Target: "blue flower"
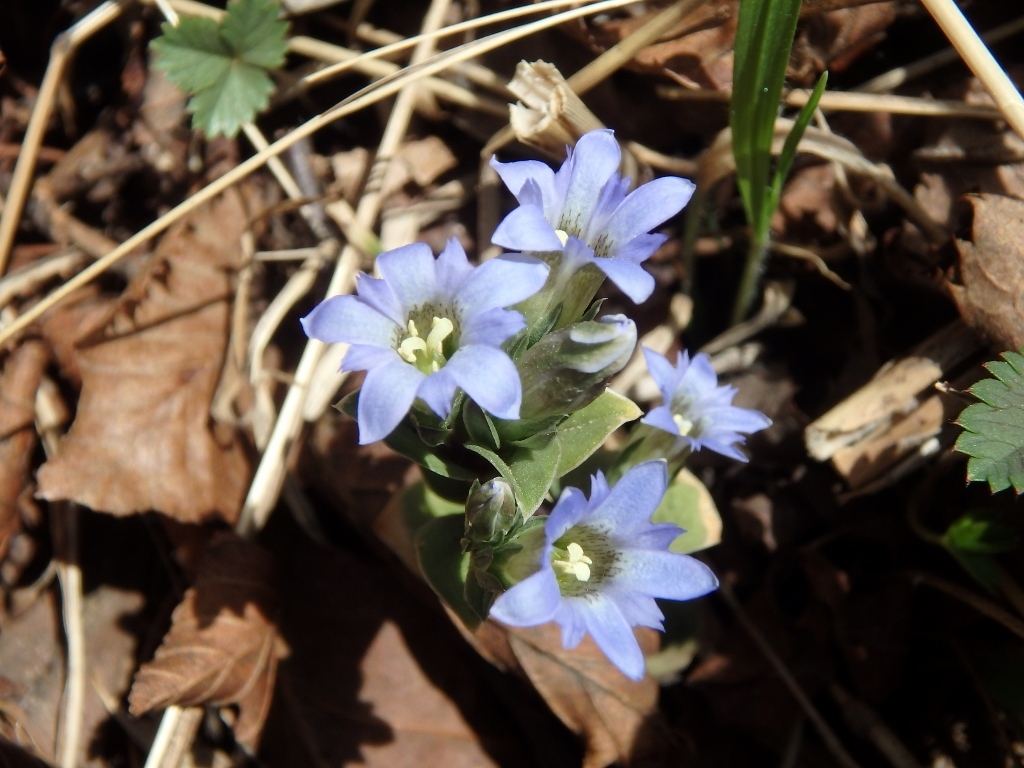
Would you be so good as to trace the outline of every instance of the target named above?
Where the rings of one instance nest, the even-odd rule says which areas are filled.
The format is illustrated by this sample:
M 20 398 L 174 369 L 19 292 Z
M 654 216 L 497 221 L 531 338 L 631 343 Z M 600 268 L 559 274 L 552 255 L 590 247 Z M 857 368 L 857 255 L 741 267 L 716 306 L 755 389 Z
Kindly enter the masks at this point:
M 693 182 L 675 177 L 664 177 L 652 181 L 627 194 L 630 180 L 619 175 L 620 150 L 611 130 L 594 130 L 581 137 L 557 173 L 539 161 L 501 163 L 492 158 L 491 165 L 521 204 L 499 224 L 492 238 L 494 243 L 513 250 L 528 252 L 561 252 L 563 272 L 574 272 L 591 263 L 595 265 L 637 304 L 646 300 L 654 289 L 654 279 L 640 266 L 668 237 L 648 232 L 678 213 L 688 202 L 695 188 Z
M 521 383 L 514 364 L 500 345 L 526 325 L 520 313 L 504 308 L 528 298 L 544 284 L 549 267 L 536 259 L 509 254 L 473 268 L 460 244 L 453 238 L 435 261 L 429 246 L 420 242 L 380 254 L 376 260 L 382 279 L 359 274 L 355 294 L 326 299 L 301 321 L 307 336 L 327 343 L 346 342 L 351 345 L 342 363 L 342 371 L 367 370 L 358 401 L 357 417 L 361 445 L 384 438 L 394 430 L 418 398 L 442 419 L 448 416 L 458 387 L 485 410 L 503 419 L 518 419 L 521 402 Z
M 650 461 L 638 465 L 625 474 L 610 491 L 601 471 L 593 476 L 589 501 L 578 488 L 565 488 L 544 526 L 544 544 L 539 561 L 540 569 L 498 597 L 489 614 L 507 625 L 523 627 L 554 621 L 561 626 L 563 646 L 573 648 L 588 631 L 602 651 L 628 678 L 641 679 L 645 671 L 644 657 L 631 628 L 640 625 L 661 630 L 664 616 L 653 598 L 688 600 L 715 590 L 719 581 L 707 566 L 692 557 L 667 551 L 670 544 L 682 531 L 672 523 L 653 524 L 649 521 L 667 489 L 666 462 Z
M 664 403 L 650 411 L 641 421 L 677 437 L 677 443 L 693 451 L 706 447 L 725 456 L 745 462 L 747 458 L 735 447 L 745 441 L 743 436 L 766 428 L 772 424 L 771 420 L 756 410 L 733 406 L 732 402 L 737 390 L 730 386 L 718 386 L 717 377 L 706 354 L 698 354 L 691 359 L 686 351 L 679 353 L 674 367 L 666 357 L 644 348 L 644 353 L 650 373 L 661 391 Z

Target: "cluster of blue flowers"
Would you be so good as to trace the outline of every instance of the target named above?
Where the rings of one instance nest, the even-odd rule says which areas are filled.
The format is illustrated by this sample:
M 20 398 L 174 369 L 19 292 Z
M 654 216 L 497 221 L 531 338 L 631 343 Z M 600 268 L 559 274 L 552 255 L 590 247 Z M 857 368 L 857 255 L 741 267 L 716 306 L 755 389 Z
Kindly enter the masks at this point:
M 771 422 L 760 413 L 731 405 L 736 390 L 719 385 L 706 355 L 680 354 L 675 363 L 645 348 L 648 367 L 665 401 L 645 416 L 610 476 L 619 478 L 611 488 L 600 470 L 592 478 L 589 499 L 579 488 L 565 488 L 546 518 L 522 507 L 514 460 L 570 436 L 559 432 L 559 425 L 604 394 L 608 380 L 627 363 L 636 345 L 636 326 L 622 314 L 596 318 L 595 294 L 606 276 L 637 304 L 651 296 L 655 282 L 642 265 L 667 238 L 650 232 L 684 208 L 694 189 L 692 182 L 672 177 L 656 179 L 627 194 L 631 180 L 619 176 L 620 149 L 610 130 L 583 135 L 557 172 L 537 161 L 491 163 L 520 204 L 498 226 L 492 242 L 514 251 L 474 267 L 454 238 L 436 259 L 425 244 L 409 245 L 377 256 L 380 279 L 360 274 L 355 294 L 327 299 L 301 321 L 310 338 L 350 344 L 342 370 L 366 372 L 355 409 L 361 443 L 392 439 L 400 428 L 420 439 L 423 450 L 409 454 L 456 485 L 468 512 L 461 546 L 474 563 L 465 594 L 483 594 L 478 611 L 514 627 L 558 622 L 565 647 L 575 647 L 587 632 L 621 672 L 636 680 L 644 675 L 644 660 L 631 627 L 661 628 L 663 616 L 654 599 L 688 600 L 717 588 L 712 570 L 694 558 L 668 551 L 681 529 L 674 524 L 650 522 L 669 483 L 669 468 L 677 469 L 691 452 L 704 448 L 744 461 L 738 445 Z M 480 457 L 488 458 L 494 469 L 480 470 Z

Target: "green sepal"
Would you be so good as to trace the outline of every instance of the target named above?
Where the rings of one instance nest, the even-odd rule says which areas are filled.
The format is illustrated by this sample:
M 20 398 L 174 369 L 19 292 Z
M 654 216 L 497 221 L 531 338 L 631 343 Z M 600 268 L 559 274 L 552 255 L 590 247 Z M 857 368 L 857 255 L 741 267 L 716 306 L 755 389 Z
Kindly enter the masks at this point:
M 527 348 L 531 347 L 534 345 L 554 328 L 559 319 L 563 309 L 563 304 L 559 303 L 553 307 L 548 309 L 539 319 L 534 326 L 530 329 Z
M 417 429 L 411 424 L 411 418 L 407 417 L 382 441 L 397 453 L 408 458 L 432 472 L 443 477 L 470 482 L 477 478 L 476 473 L 464 468 L 453 459 L 447 451 L 432 449 L 424 444 Z M 333 406 L 354 419 L 356 418 L 359 392 L 355 391 L 344 398 Z
M 606 299 L 602 298 L 595 300 L 583 314 L 580 319 L 580 322 L 592 321 L 595 319 Z
M 486 446 L 494 450 L 500 450 L 502 443 L 499 433 L 492 418 L 474 402 L 469 399 L 463 409 L 462 416 L 464 425 L 469 436 L 473 442 Z
M 492 421 L 503 444 L 536 449 L 543 448 L 555 435 L 558 425 L 566 419 L 565 415 L 557 415 L 538 419 L 526 420 L 504 420 L 491 417 Z
M 527 517 L 533 514 L 541 505 L 558 474 L 560 448 L 557 441 L 552 441 L 547 447 L 539 451 L 517 448 L 507 453 L 504 457 L 482 446 L 469 444 L 465 447 L 487 460 L 512 487 L 523 514 Z

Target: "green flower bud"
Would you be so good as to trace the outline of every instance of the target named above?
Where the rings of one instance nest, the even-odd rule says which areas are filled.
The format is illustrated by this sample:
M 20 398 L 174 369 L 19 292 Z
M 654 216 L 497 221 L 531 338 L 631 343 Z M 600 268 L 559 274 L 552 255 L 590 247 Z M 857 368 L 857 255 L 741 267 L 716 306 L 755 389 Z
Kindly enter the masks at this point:
M 507 482 L 500 478 L 495 478 L 481 485 L 478 480 L 473 482 L 466 504 L 465 536 L 463 540 L 463 551 L 483 546 L 495 546 L 501 544 L 520 519 L 513 490 Z
M 576 411 L 593 401 L 604 391 L 608 379 L 620 371 L 630 359 L 637 341 L 634 322 L 623 315 L 608 315 L 597 320 L 580 322 L 546 335 L 515 362 L 522 382 L 521 419 L 534 419 Z

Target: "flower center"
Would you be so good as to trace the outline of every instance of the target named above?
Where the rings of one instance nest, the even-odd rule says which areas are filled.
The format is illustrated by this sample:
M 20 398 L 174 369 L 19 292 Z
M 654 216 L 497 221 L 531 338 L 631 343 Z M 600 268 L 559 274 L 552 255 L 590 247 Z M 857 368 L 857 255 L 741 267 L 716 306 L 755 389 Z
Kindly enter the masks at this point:
M 566 534 L 555 542 L 551 556 L 551 562 L 561 594 L 565 597 L 582 597 L 599 591 L 603 583 L 614 575 L 618 558 L 616 547 L 605 531 L 585 525 L 572 526 Z
M 585 554 L 583 549 L 577 542 L 570 542 L 565 551 L 566 558 L 558 558 L 560 552 L 556 552 L 552 562 L 554 568 L 564 574 L 572 574 L 578 581 L 583 582 L 590 581 L 592 560 Z
M 445 317 L 433 316 L 431 323 L 431 328 L 425 339 L 421 336 L 421 332 L 412 318 L 408 320 L 407 333 L 398 346 L 397 351 L 400 357 L 414 366 L 421 372 L 428 375 L 438 371 L 448 361 L 444 351 L 444 341 L 454 332 L 454 325 L 451 320 Z

